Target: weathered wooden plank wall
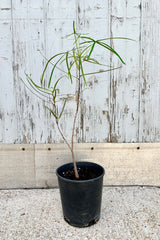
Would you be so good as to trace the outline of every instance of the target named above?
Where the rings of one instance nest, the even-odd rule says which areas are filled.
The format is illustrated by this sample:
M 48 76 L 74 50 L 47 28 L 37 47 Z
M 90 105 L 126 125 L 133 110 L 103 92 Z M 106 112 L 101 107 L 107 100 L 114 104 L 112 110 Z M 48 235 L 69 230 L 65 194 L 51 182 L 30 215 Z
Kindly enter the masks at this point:
M 137 42 L 117 40 L 113 40 L 110 42 L 120 54 L 127 63 L 123 68 L 116 71 L 88 78 L 88 89 L 83 93 L 79 117 L 77 124 L 76 137 L 77 142 L 160 142 L 160 73 L 159 69 L 160 63 L 160 50 L 159 46 L 160 22 L 159 14 L 160 2 L 157 0 L 136 0 L 132 1 L 124 0 L 110 0 L 106 1 L 102 0 L 79 0 L 75 1 L 71 0 L 1 0 L 0 3 L 0 143 L 42 143 L 61 142 L 60 138 L 53 120 L 51 120 L 49 115 L 42 105 L 24 86 L 19 77 L 24 78 L 24 72 L 31 73 L 34 80 L 39 81 L 41 72 L 46 62 L 37 50 L 38 48 L 48 58 L 59 51 L 69 47 L 70 43 L 60 37 L 72 31 L 72 23 L 75 19 L 77 28 L 83 32 L 88 32 L 95 38 L 120 36 L 132 38 Z M 69 138 L 74 109 L 75 108 L 74 99 L 72 98 L 61 122 L 65 135 Z M 115 67 L 119 64 L 118 59 L 112 55 L 108 55 L 108 59 Z M 97 51 L 97 55 L 103 59 L 107 59 L 103 52 Z M 69 92 L 69 89 L 64 85 L 65 90 Z

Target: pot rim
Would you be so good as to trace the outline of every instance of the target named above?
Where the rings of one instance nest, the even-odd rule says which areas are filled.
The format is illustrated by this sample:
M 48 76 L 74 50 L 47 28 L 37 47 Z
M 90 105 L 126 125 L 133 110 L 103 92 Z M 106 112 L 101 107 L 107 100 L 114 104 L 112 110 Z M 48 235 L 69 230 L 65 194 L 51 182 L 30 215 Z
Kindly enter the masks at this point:
M 62 165 L 56 169 L 56 173 L 57 177 L 67 182 L 79 184 L 77 183 L 87 183 L 95 181 L 101 178 L 105 175 L 105 170 L 102 166 L 98 164 L 93 162 L 83 161 L 78 161 L 77 163 L 76 161 L 76 165 L 78 163 L 83 163 L 81 164 L 85 163 L 97 166 L 101 168 L 102 170 L 102 171 L 101 175 L 95 178 L 90 179 L 86 180 L 73 180 L 62 177 L 58 172 L 58 171 L 62 166 L 74 164 L 72 162 L 68 163 Z

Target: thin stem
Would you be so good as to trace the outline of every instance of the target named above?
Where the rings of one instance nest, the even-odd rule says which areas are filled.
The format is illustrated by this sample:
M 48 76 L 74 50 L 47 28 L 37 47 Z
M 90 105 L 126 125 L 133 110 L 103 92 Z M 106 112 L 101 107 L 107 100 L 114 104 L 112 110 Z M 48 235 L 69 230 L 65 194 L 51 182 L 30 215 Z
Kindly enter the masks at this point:
M 73 142 L 74 138 L 74 134 L 76 121 L 78 113 L 79 107 L 80 93 L 80 77 L 81 79 L 80 72 L 80 63 L 79 65 L 79 69 L 78 70 L 79 74 L 78 81 L 78 90 L 77 99 L 77 103 L 76 110 L 73 123 L 72 134 L 72 148 L 73 150 L 73 146 L 74 142 L 73 144 L 74 140 Z
M 72 156 L 72 158 L 74 169 L 76 179 L 79 179 L 79 176 L 77 168 L 75 161 L 75 158 L 73 148 L 73 144 L 70 145 L 68 141 L 64 135 L 60 127 L 59 126 L 59 120 L 57 117 L 56 120 L 57 127 L 61 136 L 71 152 Z M 57 110 L 56 106 L 55 99 L 53 99 L 53 106 L 55 110 L 55 116 L 57 112 L 56 112 Z M 73 137 L 73 132 L 72 135 Z
M 67 145 L 71 152 L 72 152 L 72 149 L 70 145 L 65 137 L 62 132 L 62 131 L 59 126 L 59 122 L 57 118 L 56 121 L 57 127 L 61 135 L 61 136 Z
M 72 155 L 72 159 L 74 168 L 75 174 L 76 179 L 79 179 L 79 176 L 76 164 L 75 159 L 74 153 L 72 145 L 70 145 L 65 137 L 62 132 L 59 126 L 59 123 L 57 118 L 56 121 L 57 127 L 60 133 L 60 134 L 67 145 L 70 150 Z
M 121 66 L 119 67 L 106 70 L 100 70 L 96 72 L 93 72 L 84 74 L 85 76 L 90 75 L 97 74 L 110 71 L 115 70 L 121 68 Z M 82 75 L 79 76 L 82 77 Z
M 78 90 L 77 99 L 77 103 L 76 110 L 73 123 L 72 134 L 71 146 L 72 152 L 72 159 L 74 166 L 75 174 L 76 178 L 79 178 L 79 174 L 78 173 L 76 164 L 74 154 L 74 138 L 75 126 L 78 113 L 79 108 L 80 96 L 80 77 L 81 79 L 80 72 L 80 61 L 79 59 L 79 63 L 78 74 L 79 74 L 78 79 Z

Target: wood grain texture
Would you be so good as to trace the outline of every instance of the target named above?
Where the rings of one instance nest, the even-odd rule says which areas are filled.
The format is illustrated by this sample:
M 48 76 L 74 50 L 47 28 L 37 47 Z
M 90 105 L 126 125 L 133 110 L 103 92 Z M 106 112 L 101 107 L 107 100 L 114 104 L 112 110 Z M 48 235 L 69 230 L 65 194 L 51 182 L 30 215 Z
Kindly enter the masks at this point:
M 103 166 L 105 169 L 104 185 L 143 185 L 160 186 L 160 163 L 159 159 L 160 153 L 160 143 L 140 143 L 142 144 L 134 143 L 92 143 L 79 143 L 75 145 L 75 155 L 77 161 L 89 161 L 97 163 Z M 49 188 L 57 186 L 56 168 L 63 164 L 71 161 L 71 154 L 65 145 L 61 144 L 14 144 L 2 144 L 0 147 L 0 189 L 5 188 Z
M 110 87 L 110 140 L 113 142 L 135 142 L 139 141 L 139 133 L 138 131 L 139 127 L 138 123 L 139 119 L 139 90 L 140 76 L 139 78 L 140 64 L 139 60 L 140 54 L 140 44 L 139 40 L 140 28 L 140 0 L 132 1 L 122 1 L 110 1 L 111 6 L 110 11 L 110 27 L 111 37 L 122 36 L 129 37 L 137 42 L 129 41 L 122 42 L 122 40 L 111 40 L 111 44 L 120 54 L 126 63 L 127 64 L 117 71 L 111 72 Z M 115 55 L 111 55 L 111 61 L 114 66 L 120 64 L 119 60 Z
M 137 41 L 111 40 L 110 43 L 120 54 L 126 63 L 122 68 L 113 72 L 104 74 L 91 76 L 87 78 L 88 88 L 81 96 L 81 104 L 76 129 L 75 142 L 115 142 L 119 143 L 126 142 L 160 142 L 160 72 L 158 71 L 160 62 L 159 35 L 160 31 L 159 10 L 160 5 L 159 1 L 151 0 L 137 0 L 133 1 L 123 0 L 110 1 L 98 0 L 79 0 L 75 1 L 69 0 L 64 1 L 56 0 L 22 0 L 1 0 L 0 3 L 0 143 L 61 143 L 62 141 L 56 128 L 56 124 L 44 107 L 44 102 L 35 98 L 33 94 L 26 89 L 20 79 L 21 78 L 25 79 L 24 72 L 31 73 L 34 80 L 38 83 L 40 80 L 42 70 L 46 62 L 38 49 L 48 58 L 54 54 L 69 48 L 71 43 L 61 38 L 63 36 L 72 31 L 72 22 L 76 19 L 76 26 L 79 31 L 88 33 L 95 38 L 120 36 L 132 38 Z M 66 137 L 70 140 L 73 116 L 75 109 L 75 98 L 71 98 L 60 124 Z M 100 48 L 96 49 L 95 56 L 116 67 L 121 64 L 115 55 L 109 53 L 105 54 Z M 62 83 L 62 92 L 71 93 L 76 89 L 75 83 L 71 88 L 66 83 Z M 96 70 L 92 67 L 87 67 L 86 72 Z M 56 76 L 59 76 L 57 71 Z
M 146 1 L 146 0 L 142 2 L 141 29 L 142 34 L 141 35 L 141 67 L 142 71 L 141 74 L 140 97 L 140 141 L 150 141 L 154 142 L 160 140 L 160 107 L 159 109 L 160 103 L 160 72 L 158 71 L 160 64 L 160 57 L 159 59 L 160 53 L 159 42 L 160 32 L 159 7 L 159 1 Z
M 0 145 L 0 188 L 8 189 L 9 188 L 34 188 L 35 186 L 35 168 L 34 163 L 35 165 L 34 157 L 34 153 L 35 153 L 33 144 L 27 145 L 22 144 L 18 145 L 8 144 L 2 144 L 4 145 Z

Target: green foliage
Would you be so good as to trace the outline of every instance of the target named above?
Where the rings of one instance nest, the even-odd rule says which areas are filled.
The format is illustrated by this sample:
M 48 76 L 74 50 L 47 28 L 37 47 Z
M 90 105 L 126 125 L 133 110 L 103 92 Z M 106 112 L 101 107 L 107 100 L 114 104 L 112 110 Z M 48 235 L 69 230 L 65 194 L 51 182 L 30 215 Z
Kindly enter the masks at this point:
M 117 52 L 110 46 L 105 42 L 113 38 L 107 38 L 96 40 L 92 38 L 87 35 L 77 32 L 75 27 L 75 23 L 73 20 L 73 32 L 64 38 L 70 38 L 73 42 L 72 49 L 68 50 L 64 52 L 61 52 L 51 57 L 47 62 L 45 66 L 42 74 L 41 81 L 40 85 L 37 85 L 27 73 L 26 76 L 28 82 L 30 86 L 34 91 L 35 95 L 41 98 L 45 97 L 46 98 L 45 102 L 47 102 L 48 106 L 44 105 L 54 117 L 56 120 L 61 118 L 65 108 L 67 100 L 67 98 L 63 98 L 64 100 L 60 114 L 58 112 L 58 108 L 57 103 L 59 100 L 60 92 L 60 88 L 56 88 L 62 79 L 69 79 L 72 84 L 75 78 L 79 82 L 83 81 L 85 86 L 87 85 L 86 76 L 94 74 L 97 74 L 113 70 L 120 68 L 121 67 L 113 68 L 112 66 L 108 66 L 100 62 L 96 59 L 92 57 L 96 46 L 102 47 L 105 51 L 109 51 L 117 56 L 122 64 L 126 64 L 125 63 Z M 103 66 L 108 69 L 101 70 L 94 72 L 89 73 L 84 71 L 84 66 L 86 63 L 93 64 L 99 66 Z M 50 64 L 52 67 L 49 78 L 48 82 L 47 87 L 45 87 L 46 83 L 45 82 L 45 75 L 48 69 Z M 57 79 L 55 77 L 55 70 L 58 69 L 63 75 Z M 77 69 L 77 76 L 73 76 L 73 70 Z M 61 64 L 65 64 L 66 70 L 61 69 Z M 117 39 L 129 39 L 127 38 L 114 38 Z

